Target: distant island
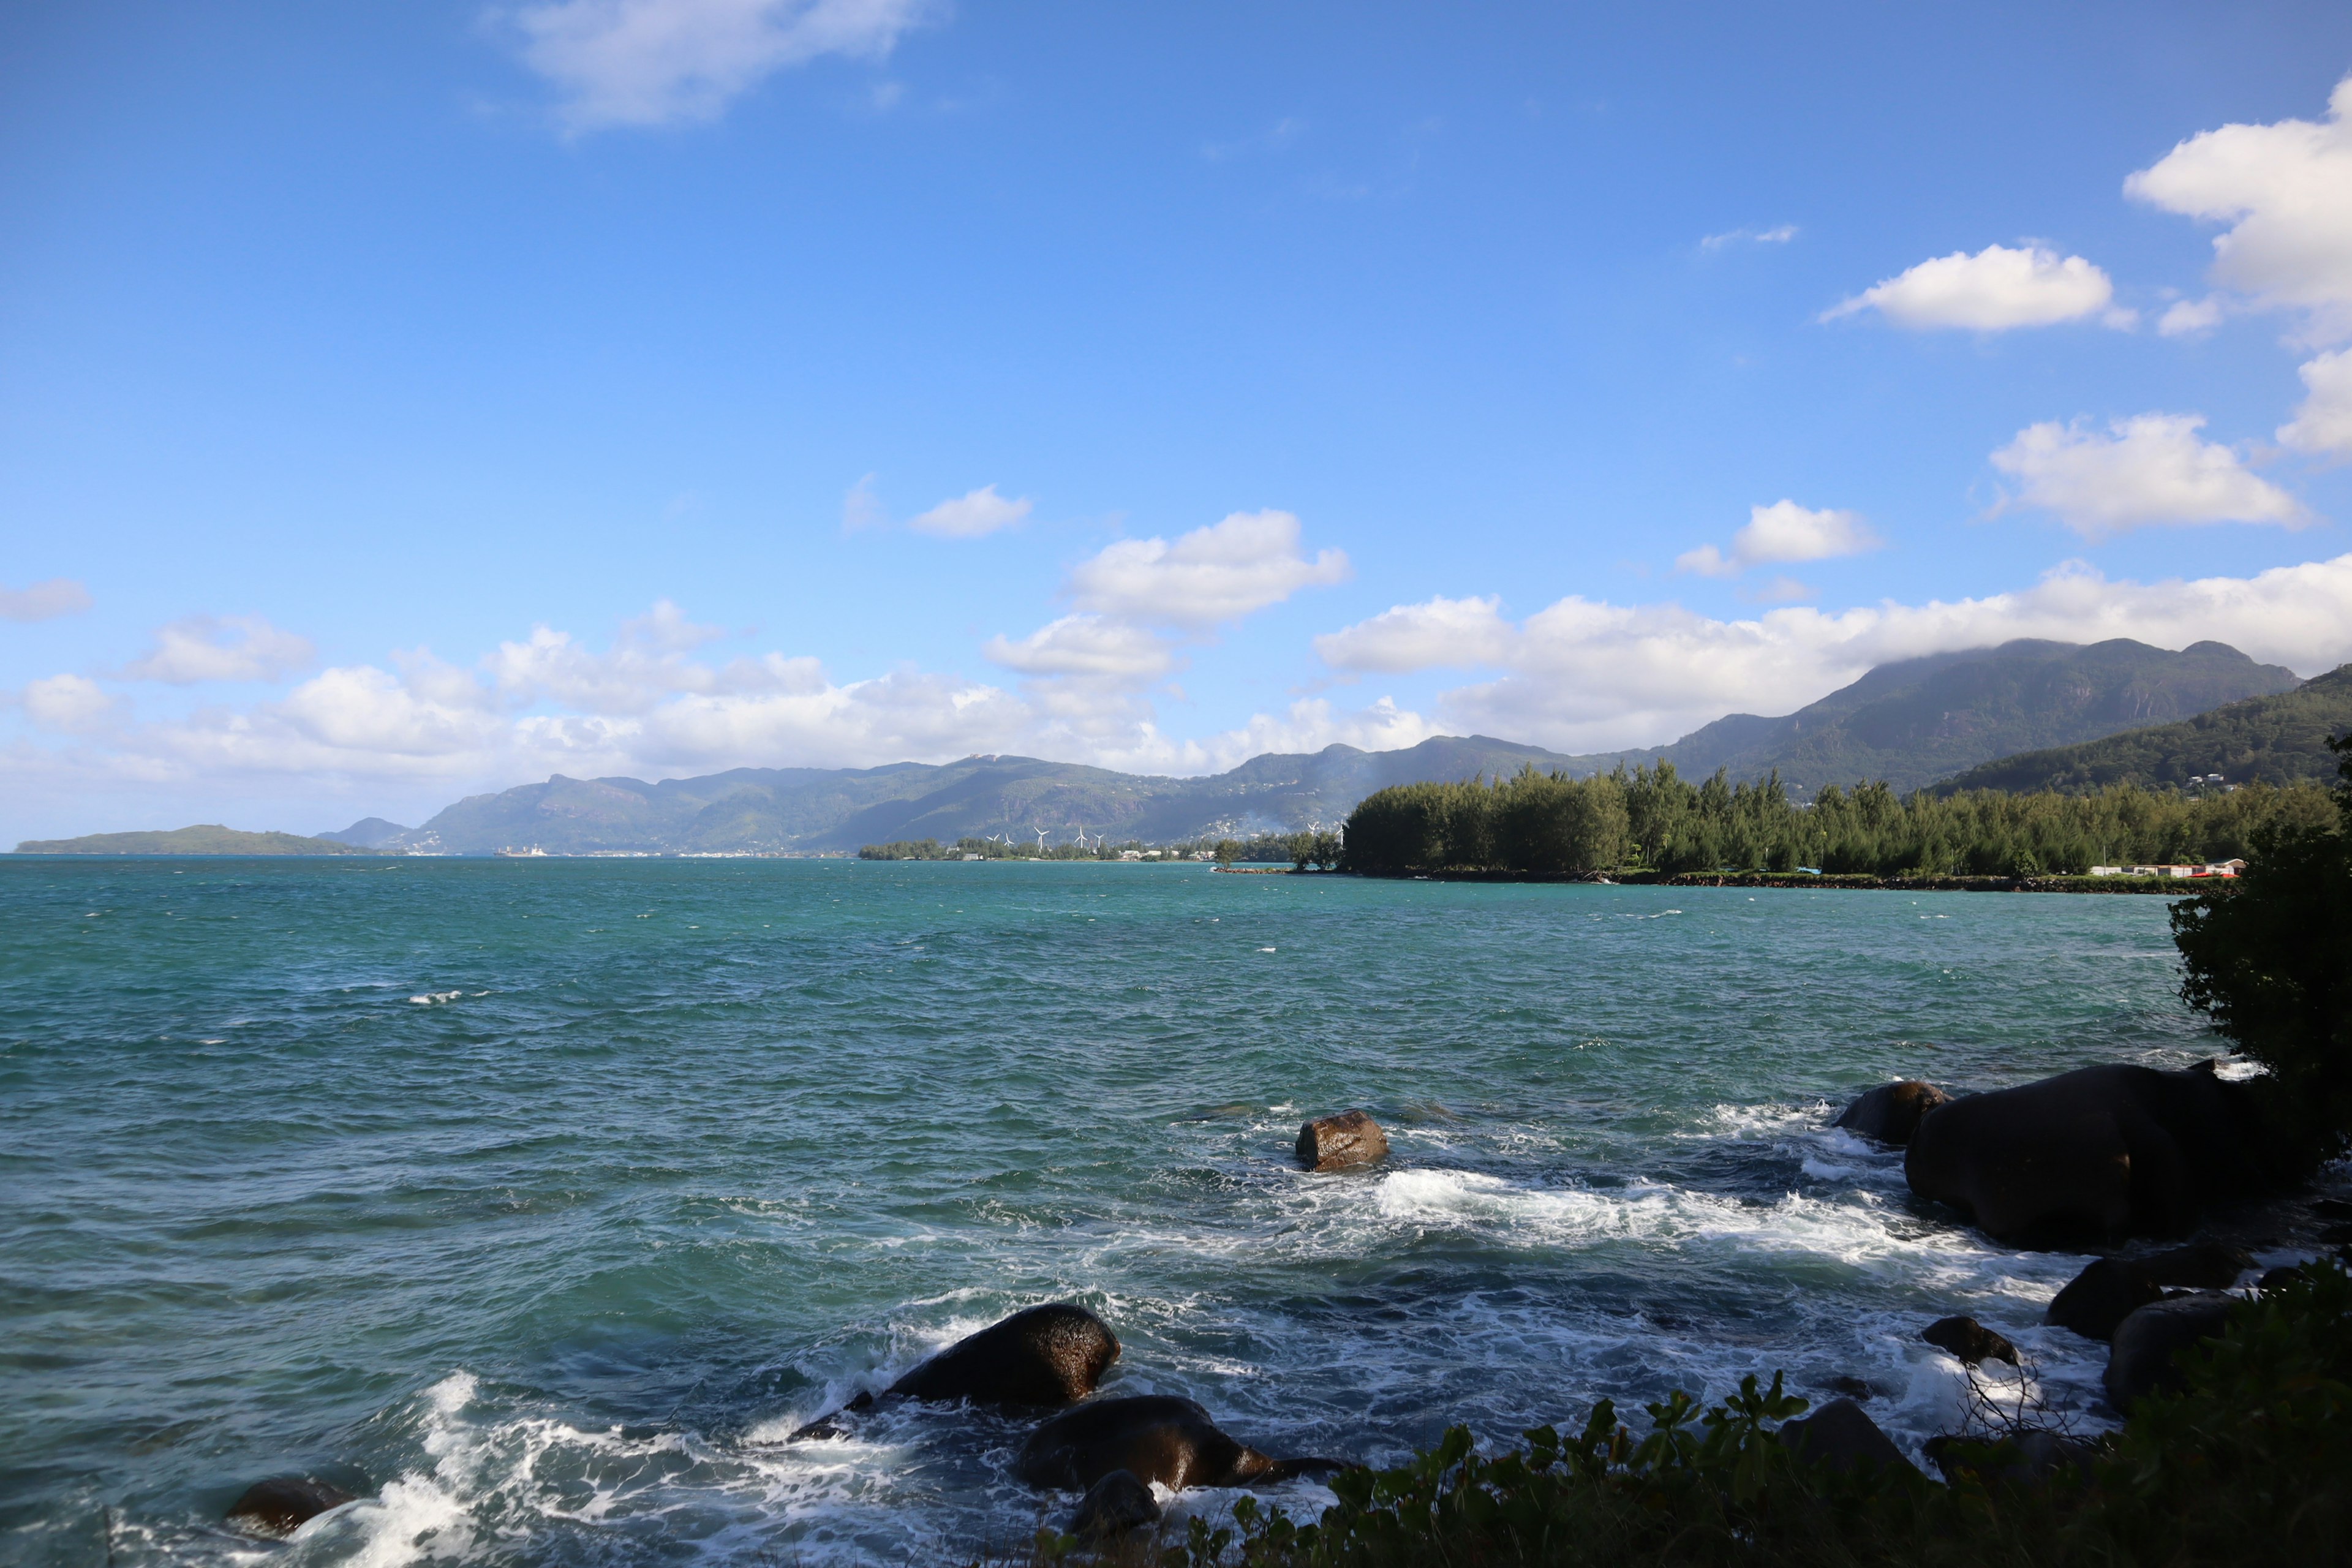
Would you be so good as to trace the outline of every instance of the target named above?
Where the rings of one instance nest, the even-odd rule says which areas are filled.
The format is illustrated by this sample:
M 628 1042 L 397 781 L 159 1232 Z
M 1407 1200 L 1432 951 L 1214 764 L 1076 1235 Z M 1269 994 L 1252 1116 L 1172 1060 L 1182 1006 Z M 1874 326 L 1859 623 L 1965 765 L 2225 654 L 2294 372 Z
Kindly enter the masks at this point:
M 218 855 L 254 856 L 364 855 L 376 851 L 331 839 L 273 831 L 253 832 L 233 829 L 218 825 L 197 825 L 169 831 L 141 831 L 92 835 L 61 840 L 28 840 L 18 843 L 16 853 L 29 855 Z

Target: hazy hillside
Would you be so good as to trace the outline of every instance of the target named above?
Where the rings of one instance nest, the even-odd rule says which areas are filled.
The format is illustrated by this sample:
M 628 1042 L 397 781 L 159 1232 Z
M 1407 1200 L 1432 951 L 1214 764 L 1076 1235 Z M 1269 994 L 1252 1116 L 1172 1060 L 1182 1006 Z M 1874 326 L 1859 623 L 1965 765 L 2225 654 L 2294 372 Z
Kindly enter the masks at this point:
M 62 840 L 26 840 L 16 845 L 16 854 L 161 855 L 339 855 L 370 853 L 367 849 L 322 837 L 310 837 L 278 832 L 247 832 L 214 825 L 198 825 L 170 831 L 142 831 L 94 835 Z
M 1977 766 L 1936 786 L 1938 795 L 1972 787 L 2020 791 L 2050 789 L 2081 794 L 2124 782 L 2152 787 L 2178 787 L 2192 777 L 2219 773 L 2230 783 L 2331 780 L 2336 761 L 2324 744 L 2326 737 L 2352 732 L 2352 665 L 2347 665 L 2287 692 L 2228 704 L 2180 722 L 2137 730 L 2086 743 L 2026 752 Z
M 318 834 L 318 837 L 363 848 L 375 848 L 392 842 L 410 829 L 382 817 L 369 816 L 343 829 Z
M 1515 772 L 1524 764 L 1582 773 L 1664 760 L 1694 775 L 1726 766 L 1741 778 L 1780 768 L 1801 799 L 1825 783 L 1882 777 L 1905 791 L 2011 752 L 2086 740 L 2295 685 L 2291 671 L 2256 664 L 2228 646 L 2206 642 L 2177 653 L 2120 639 L 2089 647 L 2032 641 L 1890 664 L 1786 718 L 1729 715 L 1664 748 L 1573 757 L 1486 737 L 1441 738 L 1388 753 L 1335 745 L 1311 754 L 1262 754 L 1224 773 L 1204 778 L 1149 777 L 1016 756 L 971 757 L 943 765 L 905 763 L 866 770 L 750 769 L 651 784 L 626 778 L 551 780 L 461 801 L 411 831 L 373 818 L 334 836 L 420 852 L 473 854 L 537 846 L 551 853 L 849 851 L 865 843 L 993 835 L 1069 843 L 1080 833 L 1156 842 L 1338 824 L 1363 796 L 1390 784 Z
M 563 777 L 462 801 L 388 842 L 394 847 L 431 853 L 477 854 L 536 846 L 553 853 L 747 850 L 825 852 L 894 839 L 999 835 L 1032 841 L 1040 827 L 1052 842 L 1071 843 L 1078 833 L 1156 841 L 1337 824 L 1363 795 L 1391 783 L 1569 764 L 1571 759 L 1534 747 L 1476 737 L 1435 739 L 1408 750 L 1377 754 L 1338 744 L 1314 754 L 1263 754 L 1223 774 L 1202 778 L 1148 776 L 1014 756 L 973 757 L 941 765 L 906 763 L 867 770 L 747 769 L 654 784 L 626 778 L 583 780 Z

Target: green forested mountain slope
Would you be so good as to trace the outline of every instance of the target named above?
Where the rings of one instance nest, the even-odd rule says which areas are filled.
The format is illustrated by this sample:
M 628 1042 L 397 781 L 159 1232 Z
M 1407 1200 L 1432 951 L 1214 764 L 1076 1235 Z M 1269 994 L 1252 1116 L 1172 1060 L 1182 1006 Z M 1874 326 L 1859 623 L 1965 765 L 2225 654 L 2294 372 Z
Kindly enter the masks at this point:
M 2136 730 L 2082 744 L 2029 752 L 1977 766 L 1936 785 L 1938 795 L 1963 789 L 2085 793 L 2125 782 L 2149 787 L 2182 786 L 2191 778 L 2220 773 L 2229 784 L 2264 782 L 2277 784 L 2333 777 L 2336 761 L 2324 743 L 2329 736 L 2352 732 L 2352 665 L 2347 665 L 2286 692 L 2227 704 L 2182 721 Z
M 63 840 L 28 840 L 17 844 L 16 854 L 167 855 L 338 855 L 371 853 L 368 849 L 331 840 L 272 831 L 250 832 L 202 824 L 170 831 L 142 831 L 95 835 Z
M 2291 690 L 2298 679 L 2285 668 L 2260 665 L 2228 645 L 2205 641 L 2176 653 L 2124 638 L 2085 646 L 2021 639 L 1988 650 L 1933 656 L 1879 667 L 1851 685 L 1783 719 L 1732 715 L 1650 754 L 1690 776 L 1727 766 L 1735 778 L 1756 778 L 1777 767 L 1797 798 L 1808 798 L 1823 784 L 1882 778 L 1900 793 L 1920 788 L 1963 769 L 2017 752 L 2086 742 L 2137 727 L 2183 719 L 2238 700 Z

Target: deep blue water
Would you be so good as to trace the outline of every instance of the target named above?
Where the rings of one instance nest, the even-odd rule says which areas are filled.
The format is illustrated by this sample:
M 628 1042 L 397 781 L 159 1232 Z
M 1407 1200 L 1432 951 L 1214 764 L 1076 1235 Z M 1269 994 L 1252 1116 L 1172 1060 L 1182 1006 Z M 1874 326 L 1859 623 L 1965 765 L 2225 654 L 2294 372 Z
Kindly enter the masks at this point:
M 2002 1252 L 1910 1202 L 1896 1159 L 1823 1128 L 1850 1094 L 1896 1075 L 1981 1089 L 2111 1058 L 2178 1065 L 2212 1047 L 2179 1003 L 2162 900 L 1377 882 L 1135 866 L 813 862 L 0 859 L 0 1559 L 43 1563 L 641 1563 L 937 1559 L 1024 1540 L 1050 1507 L 1003 1479 L 1020 1425 L 960 1411 L 893 1411 L 845 1444 L 784 1445 L 790 1428 L 1009 1310 L 1057 1297 L 1089 1303 L 1125 1341 L 1113 1390 L 1184 1392 L 1261 1448 L 1392 1460 L 1458 1419 L 1497 1440 L 1587 1406 L 1781 1369 L 1817 1399 L 1832 1376 L 1868 1380 L 1874 1415 L 1911 1444 L 1955 1418 L 1958 1369 L 1915 1337 L 1932 1317 L 1970 1310 L 2038 1355 L 2047 1397 L 2081 1409 L 2095 1396 L 2098 1348 L 2034 1324 L 2080 1258 Z M 293 1468 L 363 1481 L 371 1496 L 277 1546 L 217 1522 L 247 1481 Z M 1308 1177 L 1286 1162 L 1300 1121 L 1355 1105 L 1378 1116 L 1395 1151 L 1378 1172 Z M 1326 1494 L 1302 1482 L 1277 1498 L 1307 1511 Z

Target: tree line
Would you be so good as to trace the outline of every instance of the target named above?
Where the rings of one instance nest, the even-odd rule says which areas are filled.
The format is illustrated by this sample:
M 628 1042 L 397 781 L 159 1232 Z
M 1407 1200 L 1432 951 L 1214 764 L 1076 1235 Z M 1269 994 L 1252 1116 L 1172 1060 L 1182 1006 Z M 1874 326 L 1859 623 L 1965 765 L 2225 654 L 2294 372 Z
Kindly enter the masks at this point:
M 1465 870 L 1570 877 L 1638 868 L 1662 872 L 1816 870 L 1830 874 L 2017 876 L 2084 874 L 2092 866 L 2213 861 L 2245 857 L 2261 831 L 2326 826 L 2336 816 L 2327 790 L 2309 783 L 2281 788 L 2260 784 L 2199 800 L 2124 784 L 2088 795 L 1969 791 L 1938 798 L 1923 792 L 1900 799 L 1884 782 L 1823 789 L 1809 805 L 1791 801 L 1776 773 L 1762 782 L 1732 784 L 1724 770 L 1696 784 L 1666 763 L 1580 779 L 1527 768 L 1514 777 L 1392 786 L 1365 798 L 1345 825 L 1345 868 L 1374 874 Z

